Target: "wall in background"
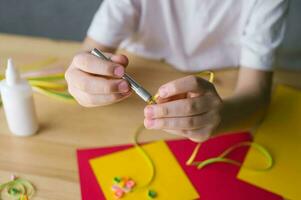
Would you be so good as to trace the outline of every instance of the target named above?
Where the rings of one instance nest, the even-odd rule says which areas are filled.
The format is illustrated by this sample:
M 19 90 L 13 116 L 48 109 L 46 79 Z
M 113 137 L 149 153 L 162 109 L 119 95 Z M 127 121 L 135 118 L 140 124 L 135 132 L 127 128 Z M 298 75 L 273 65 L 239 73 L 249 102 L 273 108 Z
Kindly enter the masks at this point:
M 290 0 L 289 15 L 288 13 L 287 24 L 287 30 L 285 38 L 281 47 L 279 51 L 278 59 L 277 62 L 279 67 L 285 66 L 285 68 L 297 69 L 301 70 L 301 21 L 300 23 L 301 17 L 301 1 L 299 0 Z
M 95 13 L 102 1 L 103 0 L 0 0 L 0 32 L 28 35 L 47 37 L 58 39 L 78 40 L 82 40 L 86 34 L 86 31 Z

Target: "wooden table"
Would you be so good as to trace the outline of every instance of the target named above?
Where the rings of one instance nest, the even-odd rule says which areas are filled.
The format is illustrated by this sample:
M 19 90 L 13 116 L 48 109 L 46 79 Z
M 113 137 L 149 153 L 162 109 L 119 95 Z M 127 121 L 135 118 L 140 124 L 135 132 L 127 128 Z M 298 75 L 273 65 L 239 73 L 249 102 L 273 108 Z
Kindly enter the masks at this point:
M 76 149 L 82 148 L 108 146 L 116 144 L 132 143 L 134 129 L 143 122 L 143 109 L 146 104 L 133 94 L 129 99 L 115 105 L 92 109 L 84 108 L 76 104 L 68 104 L 37 94 L 35 100 L 41 129 L 37 135 L 26 138 L 16 137 L 9 133 L 2 108 L 0 108 L 0 183 L 7 181 L 12 173 L 32 181 L 38 190 L 34 199 L 68 200 L 80 199 L 79 179 L 76 158 Z M 55 56 L 59 60 L 50 67 L 61 66 L 67 67 L 73 54 L 80 49 L 80 44 L 76 42 L 56 41 L 46 39 L 0 34 L 0 59 L 1 63 L 0 72 L 4 70 L 6 59 L 12 56 L 17 66 L 22 66 Z M 161 84 L 179 77 L 186 75 L 173 69 L 165 63 L 141 58 L 127 53 L 130 60 L 129 73 L 154 94 Z M 230 95 L 236 81 L 237 69 L 216 71 L 216 86 L 222 96 Z M 293 72 L 283 71 L 276 73 L 275 79 L 277 83 L 284 83 L 301 88 L 301 72 Z M 143 141 L 174 138 L 176 137 L 159 131 L 147 131 L 141 136 Z

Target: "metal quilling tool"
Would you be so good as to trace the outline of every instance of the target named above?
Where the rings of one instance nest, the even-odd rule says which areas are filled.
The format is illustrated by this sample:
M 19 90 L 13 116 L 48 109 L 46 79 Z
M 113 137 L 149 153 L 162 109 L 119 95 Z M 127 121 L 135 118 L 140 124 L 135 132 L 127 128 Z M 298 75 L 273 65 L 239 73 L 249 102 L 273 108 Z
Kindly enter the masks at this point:
M 122 78 L 128 81 L 130 86 L 135 92 L 138 96 L 142 98 L 143 100 L 149 104 L 154 104 L 155 102 L 151 94 L 138 83 L 132 78 L 127 74 L 125 73 Z M 91 52 L 91 54 L 102 59 L 109 61 L 111 61 L 110 59 L 106 57 L 103 53 L 98 50 L 99 49 L 94 48 Z

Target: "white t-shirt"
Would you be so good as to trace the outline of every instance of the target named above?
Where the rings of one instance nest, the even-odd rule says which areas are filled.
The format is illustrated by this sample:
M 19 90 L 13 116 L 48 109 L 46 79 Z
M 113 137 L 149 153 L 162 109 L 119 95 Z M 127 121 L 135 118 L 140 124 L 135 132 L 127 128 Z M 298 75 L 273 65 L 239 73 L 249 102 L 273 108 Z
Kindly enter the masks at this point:
M 271 70 L 273 65 L 274 55 L 275 50 L 279 45 L 284 37 L 285 29 L 285 17 L 287 12 L 288 0 L 104 0 L 94 17 L 87 34 L 91 38 L 104 45 L 112 47 L 120 47 L 136 54 L 155 59 L 163 59 L 178 69 L 184 71 L 198 71 L 208 69 L 214 69 L 237 66 L 241 66 L 265 70 Z

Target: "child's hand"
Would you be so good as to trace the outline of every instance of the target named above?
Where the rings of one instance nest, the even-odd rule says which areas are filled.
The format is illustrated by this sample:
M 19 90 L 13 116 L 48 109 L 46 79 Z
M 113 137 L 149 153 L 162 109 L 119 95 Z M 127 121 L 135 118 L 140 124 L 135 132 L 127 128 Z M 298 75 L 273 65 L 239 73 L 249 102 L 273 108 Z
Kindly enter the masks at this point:
M 126 56 L 122 55 L 117 55 L 107 54 L 105 55 L 111 58 L 112 62 L 103 60 L 92 55 L 88 53 L 80 53 L 75 56 L 71 64 L 65 74 L 66 79 L 68 84 L 68 89 L 71 95 L 82 105 L 88 107 L 92 107 L 106 105 L 114 103 L 119 101 L 129 96 L 131 92 L 128 82 L 120 78 L 124 75 L 125 68 L 128 64 L 128 60 Z
M 213 84 L 203 79 L 193 76 L 189 76 L 172 81 L 160 87 L 158 93 L 159 95 L 158 104 L 146 106 L 144 113 L 145 117 L 144 124 L 147 129 L 162 129 L 168 132 L 187 137 L 194 141 L 200 142 L 208 139 L 211 133 L 216 129 L 220 122 L 220 110 L 222 101 L 217 93 Z

